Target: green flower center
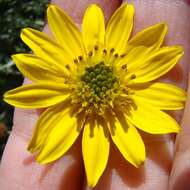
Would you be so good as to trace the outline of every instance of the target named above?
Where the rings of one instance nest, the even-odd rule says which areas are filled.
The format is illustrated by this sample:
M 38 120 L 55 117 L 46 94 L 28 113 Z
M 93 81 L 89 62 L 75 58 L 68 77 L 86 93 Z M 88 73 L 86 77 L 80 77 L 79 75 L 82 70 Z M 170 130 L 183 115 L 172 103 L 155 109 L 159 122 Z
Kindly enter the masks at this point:
M 76 97 L 74 93 L 72 96 L 72 102 L 74 103 L 78 103 L 80 102 L 82 106 L 80 110 L 86 110 L 87 112 L 91 111 L 90 112 L 94 111 L 98 113 L 99 114 L 103 114 L 106 108 L 110 106 L 113 102 L 116 96 L 118 96 L 119 86 L 119 78 L 118 78 L 114 69 L 112 66 L 107 66 L 103 61 L 95 65 L 86 67 L 83 74 L 79 77 L 79 81 L 77 89 L 77 95 Z
M 110 92 L 110 91 L 118 86 L 118 80 L 114 74 L 113 69 L 108 66 L 105 65 L 104 62 L 102 62 L 94 66 L 85 68 L 85 72 L 84 75 L 81 76 L 81 81 L 83 82 L 84 86 L 88 88 L 90 90 L 91 94 L 91 96 L 102 98 L 104 98 L 111 93 Z

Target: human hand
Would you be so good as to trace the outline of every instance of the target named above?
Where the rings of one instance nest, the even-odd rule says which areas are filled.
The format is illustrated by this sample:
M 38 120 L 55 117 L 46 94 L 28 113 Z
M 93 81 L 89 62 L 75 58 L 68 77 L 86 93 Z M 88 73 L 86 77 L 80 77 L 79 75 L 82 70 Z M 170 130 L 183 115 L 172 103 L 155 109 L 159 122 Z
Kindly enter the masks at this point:
M 4 190 L 12 190 L 13 188 L 17 190 L 26 189 L 30 190 L 41 189 L 49 190 L 74 189 L 88 189 L 86 185 L 83 165 L 81 153 L 81 148 L 80 137 L 64 157 L 53 163 L 43 166 L 36 163 L 34 156 L 28 153 L 26 149 L 27 144 L 31 136 L 36 120 L 39 116 L 39 112 L 34 110 L 30 111 L 21 109 L 17 109 L 15 113 L 14 128 L 6 147 L 1 166 L 0 175 L 0 187 Z M 151 189 L 166 190 L 168 187 L 168 181 L 173 158 L 174 146 L 173 139 L 168 136 L 154 136 L 142 134 L 145 142 L 147 153 L 147 158 L 145 164 L 138 169 L 136 169 L 125 161 L 112 144 L 109 162 L 107 168 L 95 189 L 114 189 L 118 190 L 127 189 L 136 189 L 147 190 Z M 167 44 L 181 44 L 187 53 L 189 51 L 188 40 L 188 23 L 187 23 L 189 7 L 181 1 L 158 1 L 144 0 L 146 1 L 131 0 L 130 2 L 134 3 L 136 11 L 134 31 L 135 33 L 140 30 L 158 22 L 166 22 L 169 26 L 169 33 L 167 40 Z M 122 2 L 118 0 L 105 1 L 107 0 L 91 1 L 84 0 L 78 1 L 61 0 L 55 2 L 64 8 L 68 14 L 70 14 L 78 25 L 80 25 L 83 13 L 88 4 L 98 2 L 108 18 L 113 12 Z M 173 69 L 164 80 L 169 80 L 176 83 L 186 88 L 187 78 L 187 61 L 190 55 L 186 53 L 180 65 Z M 184 116 L 182 127 L 187 128 L 188 119 Z M 47 26 L 44 30 L 49 33 Z M 183 150 L 183 145 L 180 145 L 180 149 Z M 176 161 L 176 167 L 180 163 Z M 185 113 L 188 115 L 188 109 Z M 174 168 L 174 174 L 177 173 Z M 179 140 L 179 145 L 182 140 Z M 184 132 L 180 134 L 183 136 Z M 189 138 L 185 135 L 187 140 Z

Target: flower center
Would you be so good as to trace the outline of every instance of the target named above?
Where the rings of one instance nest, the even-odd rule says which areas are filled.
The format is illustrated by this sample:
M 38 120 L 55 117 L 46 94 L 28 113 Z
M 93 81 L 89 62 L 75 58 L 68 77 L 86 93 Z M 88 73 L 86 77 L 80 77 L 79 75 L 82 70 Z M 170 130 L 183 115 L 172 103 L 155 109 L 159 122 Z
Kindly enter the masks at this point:
M 101 111 L 106 107 L 109 105 L 110 101 L 112 101 L 118 90 L 119 86 L 119 81 L 114 72 L 113 68 L 109 66 L 106 66 L 104 62 L 102 61 L 94 66 L 88 67 L 85 68 L 85 72 L 84 73 L 80 78 L 81 84 L 79 88 L 79 94 L 81 98 L 83 106 L 84 107 L 91 107 L 95 108 L 99 111 Z
M 88 52 L 88 58 L 86 62 L 81 55 L 73 61 L 78 65 L 78 72 L 75 79 L 75 85 L 73 85 L 73 92 L 71 96 L 72 103 L 77 105 L 79 109 L 77 113 L 83 111 L 90 113 L 96 113 L 102 115 L 108 110 L 112 110 L 115 109 L 115 105 L 119 105 L 119 108 L 129 110 L 134 103 L 131 98 L 133 93 L 129 87 L 124 82 L 124 76 L 127 71 L 127 64 L 120 65 L 120 67 L 116 66 L 116 62 L 125 55 L 119 55 L 113 47 L 109 52 L 104 49 L 99 51 L 98 46 L 95 46 L 93 51 Z M 129 80 L 136 78 L 135 74 L 132 74 Z
M 104 64 L 104 62 L 102 62 L 92 67 L 88 67 L 85 69 L 85 73 L 81 78 L 81 79 L 84 83 L 85 86 L 89 87 L 90 92 L 91 90 L 92 95 L 96 96 L 100 98 L 103 98 L 109 90 L 114 88 L 118 83 L 118 81 L 114 74 L 112 69 Z

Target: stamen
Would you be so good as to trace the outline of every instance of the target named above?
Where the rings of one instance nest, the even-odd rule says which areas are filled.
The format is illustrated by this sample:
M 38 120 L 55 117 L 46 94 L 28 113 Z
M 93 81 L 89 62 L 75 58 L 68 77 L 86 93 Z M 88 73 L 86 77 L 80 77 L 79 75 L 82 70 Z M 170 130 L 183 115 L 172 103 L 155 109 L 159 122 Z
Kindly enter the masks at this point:
M 107 53 L 107 50 L 105 48 L 103 51 L 104 55 L 108 54 Z
M 125 65 L 122 65 L 122 69 L 124 70 L 127 69 L 127 64 L 123 64 Z
M 93 54 L 92 51 L 89 51 L 88 54 L 89 57 L 92 57 Z
M 122 58 L 126 56 L 126 55 L 127 54 L 123 54 L 119 56 Z
M 78 57 L 79 61 L 82 61 L 84 59 L 82 58 L 84 57 L 80 56 Z
M 78 61 L 77 59 L 76 59 L 74 59 L 74 63 L 76 63 L 77 65 Z
M 98 49 L 98 45 L 95 45 L 94 49 L 97 51 Z
M 114 53 L 114 57 L 117 58 L 119 58 L 117 57 L 119 56 L 117 52 L 115 55 Z
M 64 66 L 66 67 L 66 68 L 70 70 L 70 66 L 68 64 Z
M 111 48 L 110 51 L 111 55 L 115 50 L 114 48 Z
M 67 78 L 65 78 L 64 82 L 66 85 L 69 81 L 69 79 Z
M 127 94 L 128 94 L 128 90 L 125 88 L 123 88 L 122 91 Z
M 131 79 L 135 79 L 136 77 L 135 73 L 134 75 L 133 73 L 131 76 Z

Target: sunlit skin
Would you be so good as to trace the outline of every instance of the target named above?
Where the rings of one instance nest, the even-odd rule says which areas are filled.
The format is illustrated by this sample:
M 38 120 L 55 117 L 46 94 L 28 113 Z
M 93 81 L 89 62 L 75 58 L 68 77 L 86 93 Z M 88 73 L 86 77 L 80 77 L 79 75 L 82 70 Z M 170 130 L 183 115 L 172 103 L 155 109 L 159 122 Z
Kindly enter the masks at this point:
M 80 189 L 77 187 L 81 186 L 83 179 L 83 170 L 78 168 L 83 167 L 81 164 L 80 156 L 76 155 L 77 149 L 81 149 L 76 144 L 66 156 L 51 166 L 45 167 L 46 169 L 42 166 L 38 166 L 34 161 L 33 157 L 24 151 L 26 144 L 20 138 L 13 133 L 10 139 L 4 158 L 2 166 L 1 174 L 6 177 L 6 174 L 11 179 L 12 173 L 8 173 L 11 167 L 15 169 L 17 166 L 20 172 L 16 172 L 17 174 L 15 184 L 4 181 L 0 182 L 4 185 L 4 189 L 10 189 L 17 183 L 28 189 L 37 189 L 41 188 L 50 189 L 55 186 L 59 189 L 69 188 L 70 189 Z M 169 166 L 171 164 L 172 156 L 171 152 L 173 152 L 172 147 L 172 140 L 170 143 L 167 138 L 159 137 L 155 138 L 150 136 L 145 136 L 147 146 L 148 156 L 145 166 L 139 169 L 135 169 L 126 163 L 118 154 L 114 147 L 111 151 L 113 156 L 110 160 L 107 171 L 96 188 L 101 189 L 106 186 L 107 189 L 153 189 L 167 189 L 168 177 L 170 169 Z M 17 126 L 16 130 L 16 134 L 23 134 L 24 122 L 28 124 L 30 118 L 32 126 L 35 120 L 34 116 L 37 117 L 36 111 L 31 114 L 23 116 L 22 117 L 23 111 L 19 110 L 16 114 L 15 126 Z M 161 16 L 153 21 L 148 20 L 146 25 L 140 25 L 141 17 L 137 17 L 141 10 L 144 12 L 143 5 L 138 2 L 135 5 L 137 10 L 136 21 L 137 28 L 143 28 L 160 21 L 162 19 L 166 20 L 168 24 L 173 23 L 173 18 L 166 18 Z M 181 44 L 188 49 L 188 46 L 183 43 L 185 35 L 179 36 L 173 40 L 171 30 L 177 30 L 171 27 L 168 39 L 168 43 L 177 44 Z M 19 150 L 14 146 L 11 150 L 11 142 L 15 145 L 15 137 L 19 143 L 20 141 L 23 145 L 18 146 Z M 12 161 L 13 157 L 8 155 L 13 155 L 13 150 L 18 152 L 14 154 L 19 156 L 18 161 Z M 29 175 L 28 179 L 33 179 L 34 185 L 26 181 L 22 176 Z M 64 184 L 67 179 L 69 179 L 72 175 L 71 187 L 69 184 Z M 33 174 L 34 167 L 36 167 L 35 177 L 31 178 L 30 169 Z M 185 27 L 185 23 L 180 22 L 181 29 Z M 52 180 L 46 180 L 47 175 L 52 176 Z M 160 150 L 160 159 L 157 151 L 156 154 L 154 149 Z M 186 6 L 184 4 L 180 4 L 179 9 Z M 163 147 L 171 148 L 169 152 Z M 180 79 L 181 84 L 185 86 L 185 79 L 183 83 Z M 107 15 L 110 9 L 106 5 L 107 11 Z M 185 57 L 182 62 L 184 62 L 189 57 Z M 159 162 L 163 167 L 157 167 Z M 54 171 L 56 172 L 56 179 L 54 178 Z M 63 169 L 66 163 L 68 168 Z M 153 7 L 157 5 L 151 4 L 152 8 Z M 152 140 L 154 141 L 154 145 L 151 144 Z M 185 11 L 183 15 L 186 19 Z M 173 77 L 172 81 L 177 80 Z M 23 119 L 19 121 L 19 117 Z M 154 158 L 158 158 L 156 162 Z M 76 179 L 76 183 L 72 182 Z M 39 180 L 39 184 L 35 182 Z M 68 6 L 64 5 L 65 9 Z M 163 6 L 161 2 L 159 5 Z M 112 174 L 108 172 L 113 171 Z M 171 4 L 170 6 L 176 6 Z M 58 174 L 60 169 L 60 175 Z M 20 156 L 18 155 L 20 151 Z M 133 179 L 133 174 L 135 179 Z M 28 126 L 26 126 L 27 130 Z
M 46 34 L 31 28 L 24 28 L 21 32 L 20 37 L 31 49 L 34 54 L 27 54 L 19 53 L 11 56 L 17 67 L 24 76 L 34 82 L 8 91 L 4 95 L 4 101 L 16 107 L 32 109 L 47 108 L 39 117 L 27 149 L 32 153 L 37 153 L 36 161 L 41 164 L 48 164 L 62 157 L 70 148 L 82 132 L 82 152 L 88 187 L 95 187 L 107 166 L 110 149 L 110 141 L 114 143 L 124 158 L 137 169 L 144 163 L 146 156 L 145 146 L 137 129 L 146 133 L 157 135 L 163 134 L 176 133 L 180 131 L 179 124 L 168 114 L 162 110 L 176 110 L 183 109 L 186 98 L 186 91 L 174 85 L 155 81 L 174 67 L 185 53 L 180 45 L 168 46 L 162 46 L 167 30 L 167 25 L 163 23 L 158 23 L 139 32 L 130 38 L 135 10 L 134 5 L 125 3 L 113 13 L 105 28 L 105 18 L 101 8 L 96 4 L 91 4 L 85 11 L 82 23 L 82 32 L 77 28 L 71 18 L 56 5 L 49 5 L 47 9 L 47 16 L 48 24 L 55 39 L 51 40 Z

